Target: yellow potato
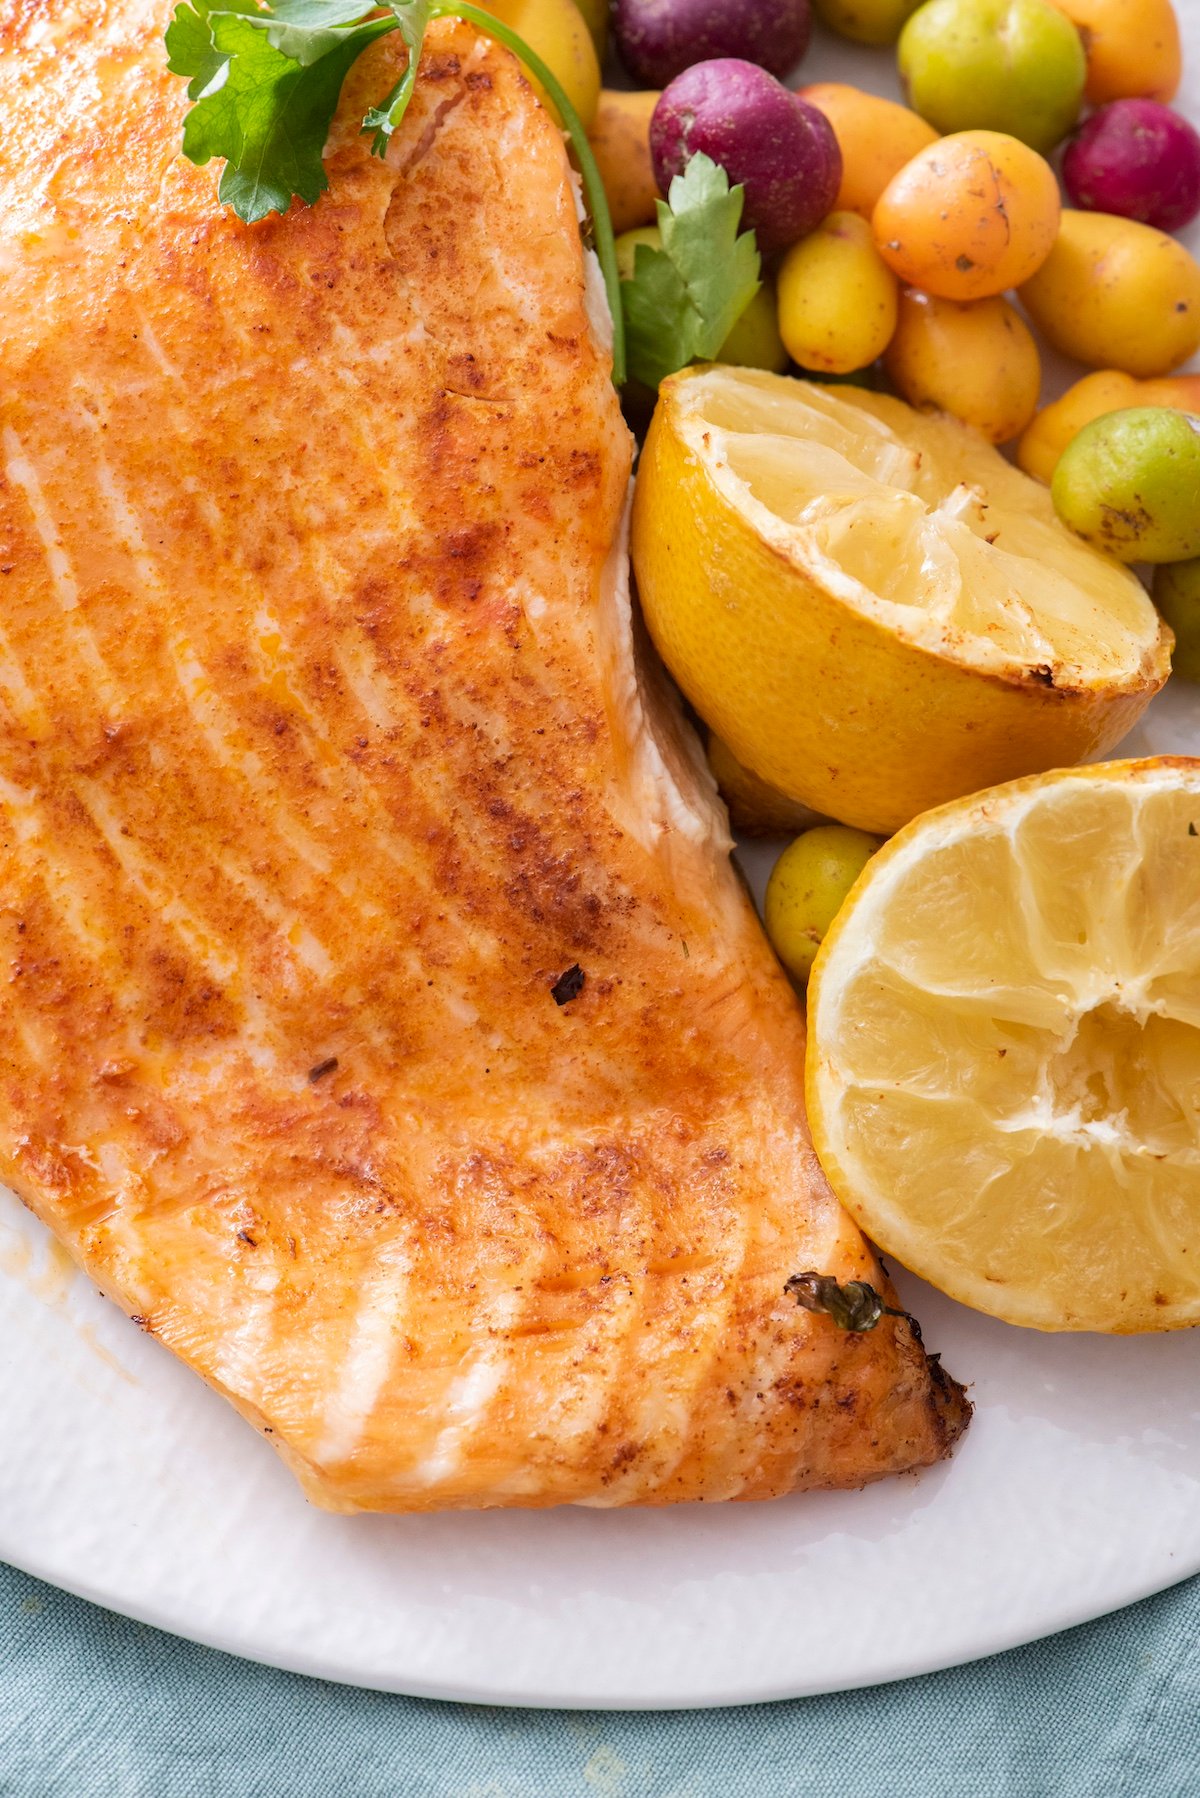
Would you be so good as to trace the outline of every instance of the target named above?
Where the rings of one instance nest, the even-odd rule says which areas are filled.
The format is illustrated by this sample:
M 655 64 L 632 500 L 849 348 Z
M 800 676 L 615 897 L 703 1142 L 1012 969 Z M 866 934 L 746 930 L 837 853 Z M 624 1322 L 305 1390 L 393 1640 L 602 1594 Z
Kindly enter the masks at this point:
M 799 96 L 818 108 L 832 124 L 842 153 L 843 175 L 834 208 L 857 212 L 870 219 L 877 200 L 893 177 L 917 153 L 938 140 L 936 131 L 909 108 L 844 83 L 822 82 L 799 89 Z
M 839 374 L 851 373 L 875 361 L 888 345 L 896 324 L 898 283 L 876 248 L 871 227 L 857 212 L 832 212 L 818 228 L 788 251 L 778 275 L 779 325 L 784 344 L 796 362 L 807 370 Z
M 814 0 L 815 9 L 822 21 L 834 31 L 857 42 L 870 45 L 884 45 L 894 42 L 907 19 L 922 0 Z
M 1068 210 L 1063 213 L 1057 242 L 1049 257 L 1020 290 L 1022 304 L 1053 347 L 1087 364 L 1147 378 L 1166 374 L 1200 349 L 1200 267 L 1179 242 L 1153 227 L 1107 214 Z
M 488 12 L 510 26 L 546 64 L 561 83 L 585 130 L 590 130 L 597 111 L 601 85 L 600 65 L 592 37 L 575 0 L 480 0 Z M 532 87 L 557 119 L 559 114 L 530 70 L 525 71 Z
M 601 92 L 595 118 L 589 130 L 589 141 L 596 158 L 616 233 L 655 223 L 658 189 L 653 172 L 649 144 L 649 123 L 659 96 L 658 91 L 619 92 L 605 89 Z
M 609 0 L 574 0 L 587 25 L 599 58 L 602 63 L 607 48 L 609 19 Z
M 875 238 L 883 258 L 904 282 L 946 298 L 965 301 L 989 297 L 1028 280 L 1048 257 L 1056 241 L 1061 207 L 1057 178 L 1046 160 L 1020 141 L 1004 133 L 976 129 L 943 137 L 913 157 L 889 183 L 872 213 Z
M 1003 444 L 1021 432 L 1035 412 L 1041 384 L 1040 358 L 1031 332 L 1010 304 L 999 296 L 968 303 L 947 300 L 909 289 L 901 293 L 897 328 L 885 355 L 886 370 L 901 396 L 917 408 L 945 410 L 978 430 L 993 443 Z
M 1109 412 L 1150 406 L 1162 406 L 1200 414 L 1200 375 L 1187 375 L 1141 382 L 1117 370 L 1102 370 L 1085 376 L 1056 401 L 1042 409 L 1025 430 L 1016 452 L 1018 464 L 1027 473 L 1049 485 L 1061 454 L 1084 426 Z

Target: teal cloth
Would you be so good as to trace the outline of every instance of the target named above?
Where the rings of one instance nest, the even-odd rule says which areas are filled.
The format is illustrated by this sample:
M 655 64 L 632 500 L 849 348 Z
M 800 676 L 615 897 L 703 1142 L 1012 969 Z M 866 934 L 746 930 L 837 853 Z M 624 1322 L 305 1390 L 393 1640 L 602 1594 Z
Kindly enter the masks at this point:
M 1200 1581 L 1193 1581 L 1099 1622 L 988 1661 L 884 1688 L 730 1711 L 657 1714 L 529 1712 L 411 1700 L 349 1689 L 265 1669 L 181 1642 L 66 1596 L 10 1569 L 0 1568 L 0 1798 L 575 1798 L 808 1798 L 1195 1798 L 1200 1791 Z

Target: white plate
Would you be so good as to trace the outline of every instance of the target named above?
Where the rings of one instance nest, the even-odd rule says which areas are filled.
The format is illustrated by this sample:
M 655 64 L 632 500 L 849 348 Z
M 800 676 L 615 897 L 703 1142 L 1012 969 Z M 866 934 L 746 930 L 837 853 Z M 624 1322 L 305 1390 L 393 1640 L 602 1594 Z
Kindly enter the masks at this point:
M 335 1519 L 308 1508 L 270 1450 L 222 1402 L 100 1299 L 10 1196 L 0 1192 L 0 1558 L 117 1610 L 214 1646 L 300 1672 L 416 1694 L 529 1705 L 672 1707 L 753 1701 L 857 1686 L 948 1666 L 1093 1617 L 1200 1570 L 1200 1385 L 1195 1338 L 1044 1338 L 978 1317 L 902 1276 L 901 1289 L 955 1375 L 970 1382 L 977 1409 L 973 1427 L 948 1466 L 857 1493 L 807 1496 L 767 1505 L 608 1513 L 569 1511 L 383 1519 Z M 1183 688 L 1158 701 L 1134 749 L 1200 752 L 1200 698 Z M 887 84 L 888 61 L 823 43 L 808 60 L 805 76 Z M 1182 0 L 1193 63 L 1185 109 L 1200 119 L 1200 0 Z

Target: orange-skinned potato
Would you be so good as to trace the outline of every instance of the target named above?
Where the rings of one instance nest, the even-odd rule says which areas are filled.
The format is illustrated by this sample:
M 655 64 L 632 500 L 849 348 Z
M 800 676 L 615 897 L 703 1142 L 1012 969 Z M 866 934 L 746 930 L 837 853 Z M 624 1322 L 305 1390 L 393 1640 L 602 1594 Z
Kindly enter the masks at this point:
M 655 90 L 625 92 L 603 89 L 588 139 L 597 161 L 616 233 L 655 223 L 659 191 L 653 171 L 649 145 L 649 123 L 660 94 Z

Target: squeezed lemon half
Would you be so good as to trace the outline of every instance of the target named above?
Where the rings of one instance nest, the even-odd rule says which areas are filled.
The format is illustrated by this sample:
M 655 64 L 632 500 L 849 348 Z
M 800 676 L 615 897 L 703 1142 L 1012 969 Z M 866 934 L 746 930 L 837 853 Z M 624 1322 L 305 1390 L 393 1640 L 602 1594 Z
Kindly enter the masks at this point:
M 877 1243 L 951 1296 L 1014 1323 L 1050 1330 L 1136 1331 L 1200 1323 L 1200 760 L 1163 759 L 1049 773 L 954 803 L 915 821 L 869 862 L 818 954 L 809 992 L 808 1100 L 816 1151 L 839 1199 Z
M 1168 675 L 1171 638 L 1136 577 L 1082 543 L 1058 521 L 1046 489 L 1010 466 L 982 437 L 948 417 L 920 414 L 900 401 L 847 387 L 835 389 L 757 371 L 710 366 L 665 380 L 641 460 L 634 507 L 632 556 L 647 624 L 663 659 L 696 709 L 744 766 L 795 801 L 871 832 L 890 832 L 924 809 L 1008 778 L 1102 755 L 1122 738 Z

